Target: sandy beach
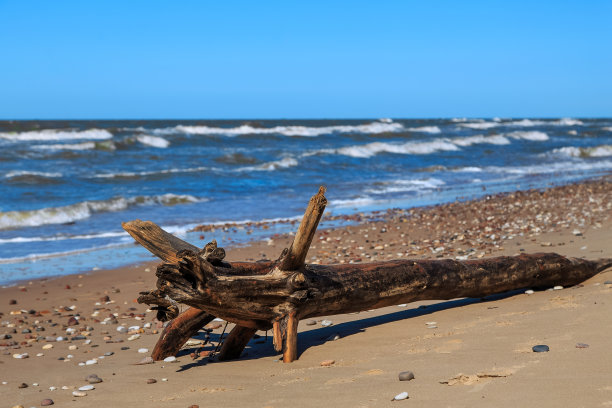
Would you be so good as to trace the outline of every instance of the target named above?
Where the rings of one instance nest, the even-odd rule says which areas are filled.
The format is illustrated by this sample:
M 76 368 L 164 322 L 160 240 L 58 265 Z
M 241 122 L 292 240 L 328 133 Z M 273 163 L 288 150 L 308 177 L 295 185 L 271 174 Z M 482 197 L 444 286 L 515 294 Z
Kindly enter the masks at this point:
M 224 322 L 212 322 L 211 344 L 201 345 L 204 333 L 180 352 L 175 361 L 138 364 L 151 353 L 162 327 L 148 307 L 135 302 L 138 292 L 154 288 L 156 259 L 149 263 L 52 279 L 35 280 L 0 289 L 0 388 L 3 406 L 39 407 L 50 401 L 61 407 L 105 406 L 132 407 L 318 407 L 409 407 L 612 407 L 612 355 L 609 347 L 612 334 L 612 269 L 608 270 L 575 287 L 526 293 L 522 290 L 481 299 L 434 300 L 300 322 L 299 360 L 285 365 L 273 350 L 271 335 L 260 331 L 237 361 L 218 362 L 199 355 L 214 349 L 225 326 Z M 523 191 L 489 196 L 477 201 L 458 202 L 431 207 L 353 215 L 357 225 L 317 232 L 306 262 L 326 264 L 409 258 L 437 258 L 472 259 L 524 253 L 549 252 L 590 259 L 612 258 L 612 176 L 601 179 L 538 191 Z M 290 244 L 292 236 L 279 236 L 238 249 L 226 246 L 228 261 L 274 259 Z M 399 382 L 398 373 L 411 370 L 416 378 Z M 531 347 L 546 344 L 550 351 L 537 353 Z M 409 398 L 392 402 L 394 396 L 407 391 Z M 85 378 L 94 374 L 103 381 L 91 383 Z M 94 389 L 78 392 L 78 387 L 93 385 Z M 334 360 L 327 366 L 320 365 L 325 360 Z M 321 320 L 333 322 L 324 328 Z

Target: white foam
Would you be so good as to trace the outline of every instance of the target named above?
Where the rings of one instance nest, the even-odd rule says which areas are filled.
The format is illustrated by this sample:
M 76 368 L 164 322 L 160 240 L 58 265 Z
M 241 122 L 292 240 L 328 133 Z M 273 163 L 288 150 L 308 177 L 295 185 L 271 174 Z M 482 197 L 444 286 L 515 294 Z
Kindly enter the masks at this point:
M 554 149 L 551 153 L 555 155 L 570 157 L 580 157 L 584 158 L 589 157 L 605 157 L 612 156 L 612 145 L 599 145 L 601 146 L 589 147 L 575 147 L 571 146 Z
M 421 126 L 423 127 L 408 128 L 407 130 L 414 132 L 420 132 L 433 134 L 437 134 L 441 133 L 441 129 L 437 126 Z
M 95 212 L 106 212 L 121 211 L 126 209 L 131 206 L 140 205 L 172 205 L 197 202 L 203 200 L 189 195 L 164 194 L 156 196 L 140 196 L 128 198 L 116 197 L 106 200 L 90 201 L 86 201 L 66 206 L 44 208 L 36 210 L 16 211 L 0 212 L 0 230 L 3 229 L 67 223 L 82 220 L 88 218 Z
M 612 127 L 603 127 L 602 130 L 612 132 Z
M 211 169 L 208 167 L 196 167 L 194 168 L 187 168 L 183 169 L 179 168 L 173 168 L 161 170 L 157 170 L 137 172 L 128 172 L 108 173 L 96 174 L 89 177 L 96 178 L 129 178 L 145 176 L 153 175 L 157 175 L 179 173 L 188 173 L 206 171 Z
M 464 167 L 453 170 L 453 172 L 482 172 L 483 170 L 482 168 L 478 167 L 470 166 L 466 166 L 468 167 Z
M 386 186 L 382 188 L 365 190 L 367 193 L 374 194 L 382 194 L 402 192 L 419 191 L 429 190 L 437 188 L 445 184 L 445 182 L 439 179 L 433 178 L 429 178 L 425 179 L 394 180 L 390 182 L 384 183 Z
M 286 157 L 282 159 L 277 161 L 267 162 L 260 165 L 254 166 L 248 166 L 239 168 L 235 170 L 240 172 L 245 171 L 272 171 L 285 168 L 293 167 L 298 165 L 298 161 L 294 158 L 290 157 Z
M 503 145 L 507 145 L 511 143 L 507 138 L 502 135 L 496 135 L 488 136 L 480 135 L 472 136 L 461 138 L 452 139 L 452 143 L 464 147 L 470 146 L 476 144 L 486 144 Z
M 96 144 L 93 142 L 81 142 L 83 143 L 69 144 L 48 144 L 38 145 L 32 146 L 37 149 L 52 150 L 91 150 L 96 148 Z
M 343 199 L 331 200 L 329 204 L 333 207 L 343 208 L 344 207 L 359 207 L 371 205 L 376 203 L 378 201 L 370 197 L 366 196 L 364 197 L 360 197 L 352 199 Z
M 35 236 L 31 237 L 17 237 L 4 239 L 0 239 L 0 243 L 4 244 L 7 243 L 18 243 L 41 242 L 63 241 L 66 240 L 85 240 L 105 238 L 122 237 L 127 237 L 130 235 L 126 232 L 106 232 L 104 233 L 93 234 L 77 235 L 60 235 L 44 237 Z
M 96 128 L 82 131 L 74 130 L 65 130 L 45 129 L 37 131 L 17 132 L 10 132 L 0 133 L 0 138 L 1 138 L 13 141 L 49 141 L 72 140 L 107 140 L 112 138 L 114 136 L 109 131 L 102 129 L 94 129 Z
M 254 127 L 250 125 L 243 125 L 230 128 L 226 128 L 203 126 L 178 125 L 173 127 L 148 130 L 149 133 L 153 133 L 158 135 L 171 134 L 212 135 L 235 136 L 243 135 L 278 134 L 289 136 L 315 137 L 327 134 L 340 133 L 355 133 L 376 134 L 390 132 L 397 132 L 405 130 L 401 124 L 392 122 L 375 121 L 370 123 L 359 125 L 342 125 L 317 127 L 301 126 L 296 125 L 292 126 L 277 126 L 269 128 L 261 127 Z M 146 131 L 143 127 L 131 130 Z
M 23 170 L 18 170 L 14 171 L 9 171 L 3 176 L 8 179 L 17 177 L 28 176 L 34 176 L 48 178 L 58 178 L 62 177 L 62 173 L 52 172 L 25 171 Z
M 532 141 L 545 141 L 549 139 L 548 135 L 544 132 L 538 131 L 517 131 L 504 134 L 507 136 L 516 139 L 520 139 Z
M 484 130 L 496 127 L 500 125 L 499 123 L 491 122 L 477 122 L 475 123 L 472 122 L 468 123 L 460 123 L 459 126 L 472 129 L 480 130 Z
M 460 149 L 456 145 L 448 141 L 442 140 L 436 140 L 429 142 L 409 142 L 402 144 L 397 144 L 382 142 L 375 142 L 363 145 L 358 145 L 345 147 L 333 150 L 334 153 L 359 158 L 368 158 L 380 153 L 411 154 L 430 154 L 439 151 L 455 151 Z M 329 148 L 318 151 L 324 153 L 329 153 Z
M 568 173 L 580 171 L 601 170 L 607 170 L 612 169 L 612 161 L 597 161 L 593 162 L 581 161 L 557 161 L 557 162 L 545 164 L 528 166 L 506 167 L 496 166 L 486 167 L 485 171 L 493 173 L 524 175 L 546 174 L 555 173 Z
M 154 147 L 159 148 L 166 148 L 170 145 L 169 141 L 163 138 L 157 136 L 145 135 L 140 135 L 136 136 L 136 138 L 140 143 Z

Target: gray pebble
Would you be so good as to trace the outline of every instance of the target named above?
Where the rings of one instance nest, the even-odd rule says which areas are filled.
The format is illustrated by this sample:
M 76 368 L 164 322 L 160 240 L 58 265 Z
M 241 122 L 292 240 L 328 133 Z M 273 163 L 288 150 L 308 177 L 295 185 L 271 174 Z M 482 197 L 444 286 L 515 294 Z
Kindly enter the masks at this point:
M 545 345 L 537 345 L 532 347 L 533 352 L 548 352 L 549 350 L 549 346 Z
M 314 320 L 308 320 L 306 323 L 307 327 L 308 326 L 316 325 L 316 321 Z
M 88 376 L 84 379 L 90 384 L 95 384 L 103 382 L 104 381 L 95 374 L 92 374 Z
M 157 380 L 152 378 L 146 380 L 147 384 L 153 384 L 157 382 Z
M 414 373 L 411 371 L 403 371 L 405 372 L 400 372 L 398 377 L 400 381 L 409 381 L 415 378 Z
M 23 389 L 23 388 L 27 388 L 28 386 L 28 384 L 24 383 L 20 383 L 22 384 L 19 384 L 18 388 Z

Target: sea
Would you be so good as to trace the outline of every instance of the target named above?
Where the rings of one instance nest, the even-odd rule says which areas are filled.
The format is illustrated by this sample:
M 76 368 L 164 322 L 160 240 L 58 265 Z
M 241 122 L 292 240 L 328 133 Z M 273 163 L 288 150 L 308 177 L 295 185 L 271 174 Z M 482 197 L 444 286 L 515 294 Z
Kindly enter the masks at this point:
M 272 222 L 276 220 L 299 220 L 308 201 L 321 184 L 327 187 L 328 214 L 338 215 L 431 205 L 530 188 L 542 189 L 612 173 L 612 118 L 596 119 L 571 118 L 405 119 L 384 118 L 355 120 L 124 120 L 0 121 L 0 283 L 4 285 L 30 279 L 87 272 L 151 260 L 152 256 L 121 229 L 121 222 L 135 219 L 150 220 L 199 247 L 215 238 L 221 246 L 231 247 L 295 230 L 295 223 Z M 202 223 L 219 227 L 204 233 L 192 230 Z M 252 228 L 253 222 L 270 221 L 267 228 Z M 334 227 L 339 221 L 327 221 L 321 227 Z

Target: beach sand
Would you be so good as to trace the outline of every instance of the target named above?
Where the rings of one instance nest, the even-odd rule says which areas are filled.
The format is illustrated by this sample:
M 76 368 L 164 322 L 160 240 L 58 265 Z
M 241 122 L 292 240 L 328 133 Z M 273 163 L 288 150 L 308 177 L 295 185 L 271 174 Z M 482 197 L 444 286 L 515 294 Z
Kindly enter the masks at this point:
M 522 291 L 480 299 L 418 302 L 354 314 L 327 316 L 312 322 L 300 321 L 299 360 L 285 365 L 273 350 L 271 336 L 252 339 L 240 360 L 210 363 L 206 357 L 190 357 L 198 346 L 186 347 L 174 362 L 134 365 L 149 354 L 137 352 L 141 347 L 152 351 L 161 327 L 147 307 L 134 302 L 140 291 L 155 288 L 155 259 L 150 263 L 106 271 L 22 283 L 16 286 L 0 289 L 0 390 L 3 406 L 39 407 L 44 399 L 52 399 L 57 406 L 202 407 L 401 407 L 612 407 L 612 269 L 606 271 L 575 287 L 526 294 Z M 361 224 L 317 232 L 307 262 L 328 263 L 410 258 L 452 258 L 467 259 L 548 251 L 587 259 L 612 258 L 612 177 L 541 191 L 516 192 L 475 201 L 408 210 L 392 210 L 371 215 L 355 215 Z M 291 241 L 291 236 L 280 236 L 242 248 L 227 248 L 228 261 L 276 258 Z M 103 380 L 80 398 L 71 394 L 93 373 Z M 139 337 L 117 331 L 117 326 L 142 326 L 149 322 L 152 327 L 137 330 Z M 416 379 L 399 382 L 398 373 L 410 370 Z M 549 345 L 549 352 L 535 353 L 531 347 L 542 344 Z M 58 342 L 45 339 L 79 336 L 84 338 Z M 401 392 L 408 392 L 408 400 L 390 401 Z M 72 315 L 80 315 L 79 325 L 68 326 Z M 224 327 L 215 328 L 210 338 L 217 340 Z M 324 360 L 334 360 L 330 367 L 320 366 Z M 332 326 L 322 327 L 321 320 L 331 320 Z M 74 334 L 66 334 L 66 328 L 75 328 Z M 90 359 L 96 364 L 79 366 Z M 13 358 L 27 352 L 29 358 Z

